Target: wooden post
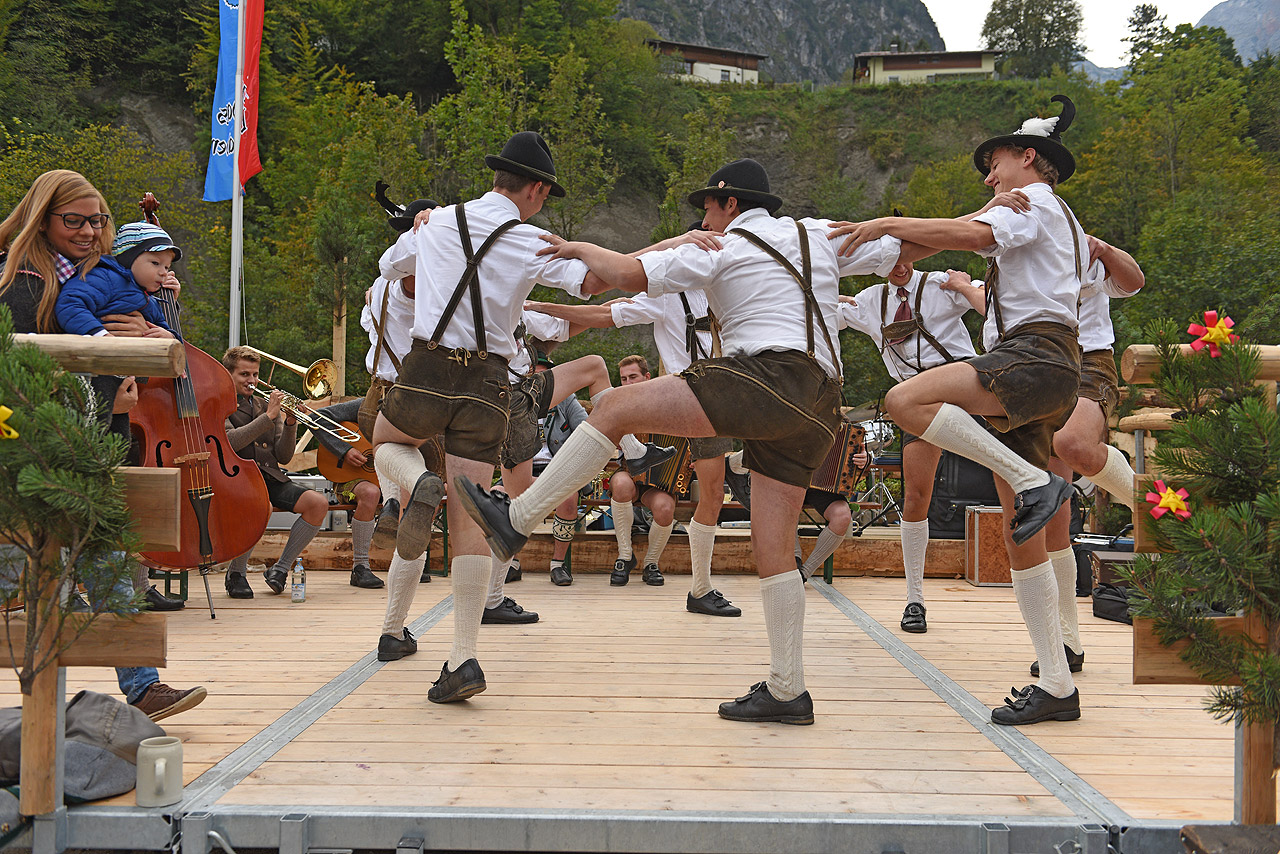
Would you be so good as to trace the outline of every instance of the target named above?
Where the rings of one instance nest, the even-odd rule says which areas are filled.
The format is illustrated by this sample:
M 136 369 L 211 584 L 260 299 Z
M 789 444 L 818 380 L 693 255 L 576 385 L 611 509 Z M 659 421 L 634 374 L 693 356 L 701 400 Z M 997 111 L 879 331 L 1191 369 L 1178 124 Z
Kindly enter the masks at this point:
M 333 318 L 332 339 L 332 357 L 335 367 L 335 386 L 330 397 L 340 399 L 345 397 L 346 345 L 346 333 L 347 305 L 344 297 L 336 305 Z
M 1160 366 L 1160 359 L 1158 349 L 1155 345 L 1135 344 L 1129 346 L 1121 356 L 1121 375 L 1126 382 L 1135 384 L 1151 382 Z M 1280 346 L 1274 345 L 1257 346 L 1260 353 L 1258 380 L 1280 380 Z M 1196 355 L 1189 344 L 1182 344 L 1180 352 L 1185 357 Z
M 22 815 L 31 816 L 52 813 L 62 802 L 60 771 L 57 752 L 61 715 L 56 712 L 64 699 L 58 695 L 58 666 L 55 659 L 34 677 L 29 694 L 24 694 L 22 705 L 20 783 L 19 811 Z M 39 636 L 34 660 L 38 662 L 56 648 L 56 625 L 48 620 Z M 52 580 L 41 593 L 35 605 L 35 613 L 42 613 L 46 608 L 57 610 L 56 597 L 61 594 L 56 580 Z M 46 545 L 42 559 L 57 560 L 60 551 L 57 544 Z
M 1271 722 L 1246 723 L 1241 724 L 1236 819 L 1237 823 L 1274 825 L 1277 819 L 1276 800 L 1277 791 L 1274 769 L 1274 742 L 1275 724 Z M 1267 646 L 1267 630 L 1262 618 L 1254 612 L 1245 616 L 1245 631 L 1255 641 Z
M 182 342 L 174 339 L 96 337 L 76 335 L 39 334 L 15 336 L 15 343 L 31 344 L 42 350 L 69 371 L 100 374 L 175 377 L 186 370 L 186 352 Z

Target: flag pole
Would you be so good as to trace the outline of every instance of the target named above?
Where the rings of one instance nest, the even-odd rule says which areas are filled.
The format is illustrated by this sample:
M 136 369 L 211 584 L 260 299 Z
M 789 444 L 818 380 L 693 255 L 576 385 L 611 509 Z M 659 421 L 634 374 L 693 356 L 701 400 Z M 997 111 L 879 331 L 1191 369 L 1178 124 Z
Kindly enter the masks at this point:
M 241 310 L 241 291 L 243 256 L 243 197 L 240 174 L 240 155 L 244 125 L 245 20 L 245 0 L 237 2 L 237 55 L 233 105 L 232 188 L 232 230 L 230 268 L 229 342 L 231 348 L 240 344 Z

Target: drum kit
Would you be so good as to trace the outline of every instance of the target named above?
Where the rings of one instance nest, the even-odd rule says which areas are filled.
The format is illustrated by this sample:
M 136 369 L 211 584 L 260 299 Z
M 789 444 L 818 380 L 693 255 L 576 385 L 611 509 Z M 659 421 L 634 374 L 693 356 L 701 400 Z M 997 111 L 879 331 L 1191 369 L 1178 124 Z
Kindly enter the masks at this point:
M 871 460 L 866 491 L 850 498 L 855 502 L 880 505 L 855 513 L 855 526 L 849 536 L 859 536 L 866 528 L 876 524 L 892 525 L 901 520 L 901 508 L 884 478 L 884 469 L 890 467 L 901 467 L 901 454 L 883 456 L 882 452 L 894 444 L 896 425 L 882 414 L 878 402 L 859 407 L 845 414 L 846 419 L 856 421 L 864 432 L 864 447 Z

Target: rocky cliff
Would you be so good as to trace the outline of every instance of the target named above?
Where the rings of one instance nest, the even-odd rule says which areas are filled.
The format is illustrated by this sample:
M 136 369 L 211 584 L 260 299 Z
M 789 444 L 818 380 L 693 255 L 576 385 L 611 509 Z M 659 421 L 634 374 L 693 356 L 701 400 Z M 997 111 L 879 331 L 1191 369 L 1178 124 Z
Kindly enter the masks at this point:
M 1214 7 L 1201 18 L 1198 25 L 1221 27 L 1234 41 L 1237 52 L 1246 63 L 1269 49 L 1273 54 L 1280 53 L 1280 0 L 1225 0 Z
M 926 42 L 929 50 L 946 47 L 932 18 L 921 0 L 737 0 L 733 2 L 688 3 L 683 0 L 619 0 L 618 15 L 649 22 L 664 39 L 770 55 L 759 70 L 779 82 L 837 83 L 858 52 L 877 50 L 896 41 L 904 51 Z

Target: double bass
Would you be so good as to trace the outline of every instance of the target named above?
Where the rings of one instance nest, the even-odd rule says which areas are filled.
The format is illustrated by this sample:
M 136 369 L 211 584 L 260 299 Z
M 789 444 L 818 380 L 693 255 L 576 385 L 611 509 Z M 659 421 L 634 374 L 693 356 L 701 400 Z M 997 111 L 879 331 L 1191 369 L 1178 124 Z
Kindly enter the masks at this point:
M 239 456 L 232 448 L 225 433 L 225 420 L 237 407 L 235 387 L 222 362 L 184 340 L 187 362 L 186 376 L 175 378 L 138 378 L 138 403 L 130 413 L 131 432 L 142 448 L 142 465 L 180 469 L 184 502 L 181 509 L 181 549 L 171 552 L 142 552 L 143 559 L 163 568 L 199 569 L 209 599 L 210 617 L 215 618 L 207 575 L 214 565 L 248 552 L 262 538 L 271 510 L 264 479 L 256 464 Z M 163 288 L 155 296 L 171 329 L 181 338 L 180 308 L 173 295 Z M 157 200 L 148 192 L 139 204 L 148 223 L 159 226 Z

